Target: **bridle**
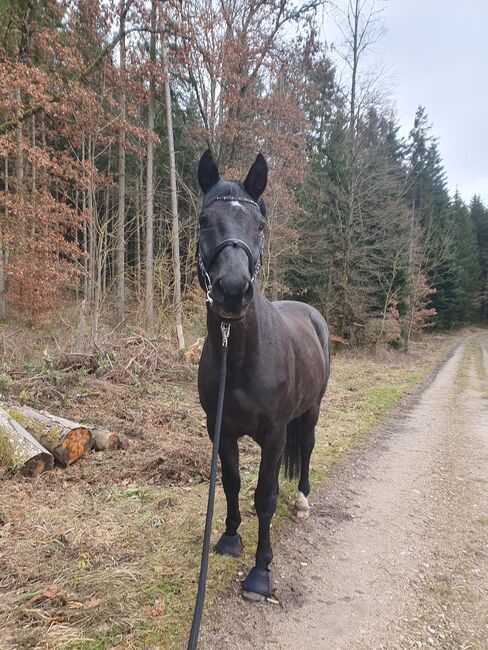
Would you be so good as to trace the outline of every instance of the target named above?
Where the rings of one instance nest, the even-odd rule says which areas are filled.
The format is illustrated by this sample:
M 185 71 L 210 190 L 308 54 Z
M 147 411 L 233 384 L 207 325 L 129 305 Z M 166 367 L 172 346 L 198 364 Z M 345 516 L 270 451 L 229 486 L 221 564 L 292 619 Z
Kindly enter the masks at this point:
M 212 285 L 208 271 L 216 258 L 223 249 L 230 246 L 240 248 L 245 252 L 248 259 L 249 269 L 251 277 L 251 283 L 254 283 L 261 267 L 264 247 L 264 237 L 263 235 L 258 259 L 254 260 L 253 254 L 248 244 L 241 239 L 229 238 L 222 241 L 211 250 L 207 257 L 204 257 L 200 246 L 200 230 L 198 227 L 197 240 L 197 255 L 198 265 L 204 281 L 206 294 L 206 300 L 209 305 L 212 305 L 213 299 L 211 295 Z M 239 197 L 227 195 L 214 197 L 210 204 L 216 201 L 233 201 L 241 203 L 248 203 L 258 208 L 262 214 L 262 207 L 254 200 L 244 197 Z

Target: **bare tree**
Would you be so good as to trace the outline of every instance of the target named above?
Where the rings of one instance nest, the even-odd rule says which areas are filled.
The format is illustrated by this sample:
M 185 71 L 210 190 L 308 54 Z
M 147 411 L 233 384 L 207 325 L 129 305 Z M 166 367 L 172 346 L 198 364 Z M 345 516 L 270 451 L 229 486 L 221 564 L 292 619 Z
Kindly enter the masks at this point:
M 120 0 L 120 33 L 124 34 L 120 40 L 120 118 L 118 164 L 118 211 L 116 231 L 116 280 L 117 314 L 119 321 L 123 320 L 125 313 L 125 200 L 126 186 L 125 182 L 126 136 L 125 124 L 126 116 L 126 50 L 125 23 L 127 11 L 124 0 Z
M 1 224 L 0 225 L 0 320 L 5 319 L 7 313 L 6 294 L 6 280 L 5 276 L 6 256 L 6 250 L 3 238 L 3 234 Z M 4 182 L 5 192 L 8 193 L 9 189 L 9 174 L 8 157 L 6 154 L 4 165 Z M 4 207 L 5 221 L 6 223 L 8 219 L 8 208 Z
M 163 34 L 162 51 L 162 58 L 164 77 L 166 119 L 170 176 L 171 207 L 172 221 L 172 254 L 174 285 L 174 300 L 175 320 L 179 350 L 184 349 L 185 343 L 182 321 L 181 282 L 180 256 L 179 243 L 179 225 L 176 178 L 176 169 L 173 130 L 171 92 L 169 76 L 168 59 L 167 47 Z
M 148 120 L 147 125 L 149 136 L 147 147 L 146 205 L 145 257 L 145 289 L 146 311 L 146 327 L 151 330 L 154 325 L 154 182 L 153 178 L 154 172 L 154 147 L 152 137 L 154 133 L 155 99 L 155 83 L 153 66 L 151 68 L 150 75 L 148 101 Z M 150 63 L 154 64 L 156 53 L 156 14 L 157 0 L 152 0 L 151 15 L 150 58 Z
M 338 214 L 341 226 L 342 251 L 342 261 L 339 286 L 342 311 L 339 315 L 337 332 L 340 336 L 344 335 L 348 311 L 351 304 L 350 287 L 351 269 L 355 245 L 354 231 L 357 219 L 361 212 L 359 196 L 359 186 L 363 184 L 364 176 L 360 162 L 362 143 L 358 135 L 358 125 L 364 111 L 373 104 L 375 99 L 371 92 L 372 84 L 369 78 L 361 88 L 359 82 L 359 71 L 362 60 L 367 51 L 384 34 L 380 17 L 382 11 L 376 0 L 348 0 L 346 9 L 336 7 L 338 19 L 336 21 L 344 40 L 343 49 L 336 50 L 350 72 L 349 92 L 344 97 L 349 110 L 345 157 L 345 172 L 342 182 L 342 187 L 345 204 L 343 208 L 338 208 Z

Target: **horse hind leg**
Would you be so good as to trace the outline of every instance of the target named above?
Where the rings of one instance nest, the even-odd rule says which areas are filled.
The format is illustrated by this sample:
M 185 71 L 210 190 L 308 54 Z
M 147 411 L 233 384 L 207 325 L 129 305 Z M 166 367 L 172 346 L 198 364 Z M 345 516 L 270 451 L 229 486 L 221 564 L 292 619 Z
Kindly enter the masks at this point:
M 301 416 L 300 421 L 300 436 L 299 440 L 300 446 L 300 477 L 298 485 L 298 492 L 295 504 L 295 516 L 300 519 L 307 519 L 310 515 L 310 507 L 308 501 L 308 496 L 310 492 L 309 472 L 310 468 L 310 459 L 315 443 L 315 427 L 318 419 L 319 407 L 314 407 Z

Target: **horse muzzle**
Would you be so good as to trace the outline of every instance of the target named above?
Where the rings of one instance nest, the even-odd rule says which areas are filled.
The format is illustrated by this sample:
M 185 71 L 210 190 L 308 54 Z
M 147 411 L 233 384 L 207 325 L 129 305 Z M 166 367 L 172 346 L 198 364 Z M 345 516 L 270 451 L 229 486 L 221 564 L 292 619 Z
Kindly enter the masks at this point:
M 254 286 L 250 279 L 245 278 L 238 280 L 233 279 L 227 276 L 222 276 L 213 280 L 211 294 L 213 301 L 212 308 L 217 314 L 220 317 L 227 320 L 236 320 L 244 317 L 248 307 L 252 301 L 254 296 Z

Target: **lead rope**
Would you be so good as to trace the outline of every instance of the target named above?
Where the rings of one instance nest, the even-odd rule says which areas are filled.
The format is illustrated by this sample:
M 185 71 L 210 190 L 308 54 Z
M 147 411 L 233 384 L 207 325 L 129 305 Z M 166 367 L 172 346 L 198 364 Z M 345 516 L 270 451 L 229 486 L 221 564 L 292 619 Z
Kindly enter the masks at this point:
M 205 595 L 211 534 L 217 472 L 217 463 L 221 428 L 227 369 L 228 342 L 230 331 L 230 323 L 221 322 L 222 340 L 222 350 L 217 407 L 213 442 L 208 500 L 199 578 L 197 594 L 190 635 L 187 650 L 196 650 L 202 614 Z

